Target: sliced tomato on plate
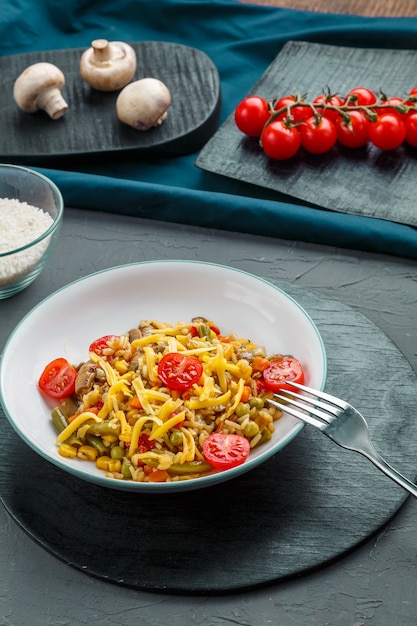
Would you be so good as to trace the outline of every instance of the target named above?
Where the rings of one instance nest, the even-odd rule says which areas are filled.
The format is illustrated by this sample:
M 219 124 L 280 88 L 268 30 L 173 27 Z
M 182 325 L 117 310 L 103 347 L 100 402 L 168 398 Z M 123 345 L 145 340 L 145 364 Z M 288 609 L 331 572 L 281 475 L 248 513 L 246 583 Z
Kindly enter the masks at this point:
M 286 381 L 290 381 L 302 384 L 304 381 L 304 372 L 300 362 L 295 357 L 289 356 L 283 356 L 273 360 L 263 371 L 263 378 L 266 388 L 272 391 L 277 391 L 292 388 L 286 384 Z
M 208 463 L 217 469 L 226 470 L 238 466 L 245 462 L 250 452 L 250 445 L 248 440 L 243 436 L 235 434 L 227 434 L 216 432 L 209 435 L 205 440 L 203 444 L 203 456 Z
M 39 379 L 38 384 L 41 390 L 49 397 L 58 399 L 66 397 L 70 395 L 74 392 L 77 373 L 76 369 L 63 357 L 52 360 L 44 369 Z
M 116 335 L 104 335 L 91 343 L 89 347 L 89 351 L 95 353 L 99 356 L 102 356 L 104 350 L 110 348 L 109 344 L 112 340 L 120 338 Z
M 173 352 L 164 355 L 158 365 L 158 375 L 164 385 L 173 390 L 184 391 L 192 387 L 192 385 L 198 382 L 203 372 L 203 367 L 201 362 L 195 355 L 184 355 L 180 353 Z

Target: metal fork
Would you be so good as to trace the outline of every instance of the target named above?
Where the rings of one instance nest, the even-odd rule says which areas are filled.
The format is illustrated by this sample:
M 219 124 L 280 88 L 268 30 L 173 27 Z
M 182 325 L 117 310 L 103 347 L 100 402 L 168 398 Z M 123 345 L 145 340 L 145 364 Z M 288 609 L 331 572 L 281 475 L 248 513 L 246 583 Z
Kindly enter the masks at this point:
M 274 399 L 267 400 L 274 406 L 304 422 L 314 426 L 336 443 L 342 447 L 362 454 L 387 476 L 417 498 L 417 486 L 388 464 L 379 454 L 370 441 L 367 422 L 360 412 L 350 404 L 334 396 L 291 381 L 290 385 L 315 397 L 303 395 L 296 391 L 287 390 L 274 394 Z

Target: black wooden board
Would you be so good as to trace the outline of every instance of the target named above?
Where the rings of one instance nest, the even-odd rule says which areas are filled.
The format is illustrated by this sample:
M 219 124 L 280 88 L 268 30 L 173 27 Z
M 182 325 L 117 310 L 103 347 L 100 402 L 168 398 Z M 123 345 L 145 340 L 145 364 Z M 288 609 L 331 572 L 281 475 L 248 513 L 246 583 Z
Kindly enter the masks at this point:
M 86 44 L 86 48 L 53 50 L 8 56 L 0 58 L 0 72 L 2 83 L 2 92 L 0 100 L 0 158 L 9 162 L 21 162 L 39 164 L 54 164 L 63 158 L 87 158 L 136 156 L 150 152 L 163 155 L 170 154 L 187 154 L 199 150 L 218 127 L 221 103 L 220 83 L 217 69 L 209 57 L 203 52 L 191 47 L 168 42 L 145 41 L 130 43 L 137 53 L 137 70 L 133 80 L 146 77 L 157 78 L 166 84 L 171 93 L 172 103 L 168 111 L 168 117 L 162 125 L 144 132 L 139 132 L 120 122 L 116 117 L 115 104 L 119 92 L 100 92 L 91 88 L 81 77 L 79 67 L 81 54 L 91 43 Z M 66 81 L 62 93 L 70 108 L 61 119 L 53 121 L 43 111 L 30 114 L 20 111 L 13 98 L 13 88 L 16 78 L 27 66 L 41 61 L 45 61 L 55 64 L 65 73 Z
M 294 441 L 258 469 L 234 480 L 202 490 L 161 496 L 135 494 L 98 487 L 70 476 L 38 456 L 21 441 L 0 411 L 0 491 L 2 502 L 13 518 L 41 545 L 60 559 L 88 574 L 117 584 L 149 591 L 197 594 L 217 594 L 255 587 L 301 574 L 330 562 L 352 549 L 378 531 L 394 515 L 408 495 L 360 455 L 342 449 L 311 427 L 305 427 Z M 285 284 L 279 285 L 309 311 L 323 336 L 328 356 L 328 390 L 349 400 L 366 415 L 374 445 L 388 461 L 413 480 L 417 469 L 417 423 L 411 410 L 417 402 L 416 375 L 405 358 L 387 336 L 368 319 L 346 305 L 313 292 Z
M 257 139 L 245 137 L 236 127 L 233 112 L 199 154 L 195 164 L 204 170 L 276 192 L 275 198 L 291 197 L 325 209 L 388 220 L 417 227 L 417 208 L 415 200 L 417 173 L 417 150 L 405 144 L 392 152 L 383 152 L 371 145 L 355 150 L 336 145 L 332 151 L 324 155 L 310 155 L 302 150 L 292 159 L 282 162 L 268 159 L 259 146 Z M 269 101 L 288 94 L 308 94 L 308 99 L 312 100 L 329 87 L 332 93 L 346 94 L 352 87 L 365 86 L 377 92 L 382 91 L 388 95 L 404 97 L 417 83 L 415 68 L 417 64 L 417 50 L 368 49 L 333 46 L 292 40 L 286 44 L 250 92 L 264 97 Z

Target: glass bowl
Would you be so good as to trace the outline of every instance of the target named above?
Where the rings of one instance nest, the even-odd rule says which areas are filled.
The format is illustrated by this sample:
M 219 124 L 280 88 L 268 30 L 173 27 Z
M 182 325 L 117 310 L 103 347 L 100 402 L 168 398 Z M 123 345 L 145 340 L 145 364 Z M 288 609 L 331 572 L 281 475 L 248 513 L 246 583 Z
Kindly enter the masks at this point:
M 64 205 L 62 195 L 54 183 L 42 174 L 21 166 L 0 163 L 0 300 L 17 294 L 32 283 L 41 272 L 49 259 L 57 241 L 62 222 Z

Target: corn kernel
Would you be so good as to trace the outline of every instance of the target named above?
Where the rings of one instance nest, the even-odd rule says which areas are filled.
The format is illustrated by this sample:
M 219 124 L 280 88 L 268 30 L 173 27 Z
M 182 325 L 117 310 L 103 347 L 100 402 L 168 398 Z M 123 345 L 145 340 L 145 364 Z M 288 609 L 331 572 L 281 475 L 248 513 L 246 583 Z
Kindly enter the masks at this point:
M 77 448 L 69 444 L 65 444 L 65 443 L 60 445 L 58 449 L 58 453 L 62 456 L 66 458 L 75 458 L 77 455 Z
M 93 447 L 88 445 L 82 445 L 78 450 L 77 456 L 83 460 L 94 461 L 97 459 L 98 454 L 97 450 Z
M 103 440 L 109 443 L 113 443 L 117 441 L 118 441 L 119 437 L 118 435 L 103 435 L 101 436 L 102 440 Z
M 111 457 L 107 456 L 102 456 L 96 459 L 96 467 L 101 470 L 108 472 L 121 472 L 121 461 L 116 459 L 112 459 Z
M 109 461 L 110 463 L 111 459 L 109 456 L 101 456 L 97 458 L 96 463 L 96 467 L 101 470 L 108 471 Z

